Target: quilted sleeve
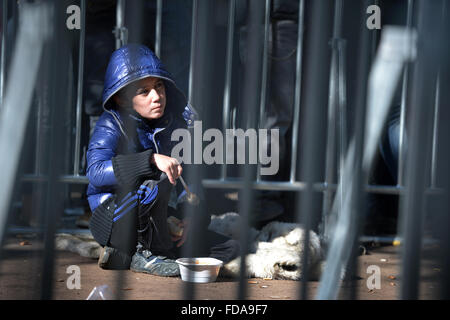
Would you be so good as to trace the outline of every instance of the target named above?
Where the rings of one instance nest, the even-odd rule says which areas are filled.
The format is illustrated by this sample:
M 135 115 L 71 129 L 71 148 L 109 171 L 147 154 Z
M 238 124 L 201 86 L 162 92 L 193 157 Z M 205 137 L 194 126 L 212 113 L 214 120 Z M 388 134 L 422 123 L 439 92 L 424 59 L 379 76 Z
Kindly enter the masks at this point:
M 112 165 L 112 159 L 115 155 L 120 137 L 120 131 L 115 129 L 111 121 L 102 116 L 98 121 L 90 141 L 87 153 L 87 170 L 86 174 L 91 184 L 96 187 L 113 186 L 117 184 L 117 180 Z
M 153 151 L 150 149 L 142 152 L 129 154 L 117 154 L 118 145 L 121 137 L 121 131 L 114 122 L 116 120 L 108 119 L 107 116 L 99 119 L 90 141 L 87 156 L 88 165 L 87 170 L 87 176 L 91 184 L 96 187 L 117 186 L 136 188 L 144 179 L 157 179 L 161 173 L 156 167 L 149 162 Z

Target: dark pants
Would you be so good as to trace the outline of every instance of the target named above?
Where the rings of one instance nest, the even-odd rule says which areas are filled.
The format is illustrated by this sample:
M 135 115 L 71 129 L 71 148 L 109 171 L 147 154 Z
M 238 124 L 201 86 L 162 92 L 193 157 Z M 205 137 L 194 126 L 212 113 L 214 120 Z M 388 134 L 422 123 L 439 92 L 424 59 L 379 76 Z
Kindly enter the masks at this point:
M 135 253 L 137 244 L 140 243 L 145 249 L 149 249 L 154 255 L 162 255 L 174 258 L 181 256 L 184 245 L 178 248 L 172 242 L 167 223 L 168 205 L 172 188 L 167 176 L 163 174 L 160 180 L 147 180 L 137 189 L 115 198 L 113 202 L 108 204 L 112 226 L 106 245 L 114 248 L 124 254 L 131 256 Z M 230 261 L 239 255 L 239 243 L 236 241 L 206 229 L 208 225 L 203 225 L 199 230 L 204 249 L 194 248 L 193 255 L 198 256 L 208 256 L 216 258 L 226 263 Z M 102 210 L 95 209 L 94 215 L 101 214 Z M 185 245 L 190 245 L 189 235 Z M 92 230 L 94 237 L 96 232 Z
M 296 21 L 288 20 L 273 20 L 270 26 L 268 49 L 269 56 L 267 94 L 265 110 L 260 128 L 269 130 L 274 129 L 279 129 L 278 155 L 271 155 L 279 157 L 279 171 L 273 175 L 262 175 L 261 179 L 267 181 L 285 181 L 289 180 L 290 171 L 291 163 L 292 120 L 294 116 L 294 106 L 296 75 L 296 59 L 298 35 L 298 25 Z M 291 213 L 294 202 L 291 193 L 274 190 L 255 191 L 255 206 L 253 210 L 256 221 L 264 223 L 282 215 L 288 220 L 296 217 L 286 216 Z M 244 69 L 246 65 L 245 60 L 248 42 L 246 28 L 242 28 L 240 38 L 240 49 L 241 59 Z M 272 152 L 271 140 L 268 139 L 267 149 Z M 263 39 L 263 29 L 261 25 L 261 42 Z M 243 106 L 243 112 L 245 112 L 245 106 Z
M 290 149 L 292 118 L 293 120 L 296 74 L 296 58 L 298 34 L 298 25 L 296 21 L 286 20 L 272 21 L 270 30 L 268 47 L 269 61 L 267 92 L 267 96 L 263 121 L 259 127 L 263 129 L 279 129 L 279 170 L 274 176 L 262 176 L 263 180 L 285 181 L 289 179 L 290 160 L 291 148 Z M 247 39 L 247 28 L 243 27 L 241 30 L 239 47 L 240 51 L 240 58 L 244 71 L 246 67 Z M 263 29 L 261 25 L 261 42 L 263 39 Z M 242 106 L 242 113 L 246 112 L 245 106 Z M 267 148 L 271 150 L 269 138 Z M 248 94 L 241 91 L 241 95 Z

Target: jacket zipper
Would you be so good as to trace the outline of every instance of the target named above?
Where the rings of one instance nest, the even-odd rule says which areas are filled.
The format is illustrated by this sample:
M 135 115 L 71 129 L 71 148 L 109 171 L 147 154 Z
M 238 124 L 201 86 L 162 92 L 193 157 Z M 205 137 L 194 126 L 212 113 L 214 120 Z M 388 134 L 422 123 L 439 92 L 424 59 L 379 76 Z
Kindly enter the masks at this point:
M 155 137 L 156 137 L 156 134 L 166 129 L 167 128 L 162 128 L 161 130 L 157 131 L 153 134 L 152 141 L 154 144 L 156 149 L 156 153 L 160 154 L 159 153 L 159 150 L 157 145 Z
M 152 141 L 154 144 L 156 149 L 156 153 L 160 154 L 159 153 L 159 151 L 156 141 L 156 134 L 157 134 L 163 131 L 171 124 L 172 120 L 172 118 L 170 118 L 167 123 L 167 125 L 163 128 L 161 130 L 157 131 L 153 134 Z

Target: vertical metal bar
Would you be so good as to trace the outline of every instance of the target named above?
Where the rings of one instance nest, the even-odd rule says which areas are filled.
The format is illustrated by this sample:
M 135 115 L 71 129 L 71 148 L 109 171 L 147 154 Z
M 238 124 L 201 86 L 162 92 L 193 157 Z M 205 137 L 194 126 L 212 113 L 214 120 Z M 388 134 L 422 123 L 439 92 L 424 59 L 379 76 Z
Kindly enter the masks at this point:
M 339 49 L 339 92 L 339 179 L 344 179 L 344 169 L 345 155 L 348 148 L 347 120 L 347 103 L 346 70 L 346 44 L 344 40 L 343 40 L 338 43 Z M 347 184 L 345 182 L 342 185 L 343 189 L 342 196 L 346 191 L 345 189 Z M 343 198 L 341 196 L 340 201 L 340 206 L 342 211 Z
M 127 30 L 124 26 L 125 8 L 125 0 L 117 0 L 116 13 L 116 26 L 114 31 L 116 39 L 116 50 L 127 43 Z
M 78 71 L 77 92 L 76 119 L 76 127 L 75 146 L 74 159 L 73 176 L 79 176 L 80 164 L 81 138 L 82 114 L 83 90 L 84 59 L 85 43 L 85 27 L 86 5 L 86 0 L 81 0 L 81 25 L 80 34 Z
M 343 175 L 345 156 L 348 147 L 347 126 L 347 103 L 346 70 L 346 41 L 340 37 L 342 37 L 342 21 L 344 1 L 336 5 L 339 5 L 339 18 L 340 20 L 336 27 L 338 31 L 337 35 L 339 39 L 337 44 L 338 48 L 338 59 L 339 93 L 338 111 L 339 117 L 339 126 L 338 124 L 339 132 L 339 179 L 344 179 L 344 173 Z M 345 194 L 346 182 L 341 185 L 343 189 L 341 194 Z M 340 211 L 342 211 L 343 198 L 341 196 L 340 201 Z
M 43 128 L 42 129 L 43 108 L 43 104 L 41 99 L 39 99 L 37 103 L 37 113 L 36 122 L 35 151 L 35 159 L 34 174 L 36 175 L 40 175 L 41 173 L 41 159 L 42 145 L 41 146 L 42 133 L 41 135 Z M 38 94 L 44 94 L 42 92 Z
M 228 28 L 227 33 L 227 44 L 226 63 L 225 86 L 224 90 L 223 111 L 223 122 L 222 127 L 224 133 L 230 126 L 230 103 L 231 89 L 232 71 L 234 39 L 234 32 L 235 14 L 236 0 L 230 0 L 229 3 Z M 224 162 L 221 167 L 221 180 L 225 179 L 227 175 L 225 156 L 224 157 Z M 224 146 L 224 155 L 226 154 L 225 150 L 227 146 Z
M 402 264 L 401 269 L 402 279 L 400 289 L 400 299 L 417 299 L 419 291 L 420 257 L 422 238 L 422 228 L 425 204 L 424 194 L 425 188 L 428 162 L 427 157 L 431 135 L 432 115 L 429 108 L 423 107 L 433 103 L 433 95 L 432 80 L 435 75 L 435 53 L 439 51 L 436 37 L 439 32 L 439 24 L 436 18 L 439 14 L 439 1 L 420 1 L 418 28 L 420 43 L 412 81 L 411 96 L 411 116 L 408 129 L 408 142 L 406 174 L 406 191 L 401 204 L 401 216 L 404 245 L 402 249 Z
M 198 1 L 200 0 L 193 0 L 192 18 L 191 35 L 191 43 L 190 60 L 189 81 L 188 98 L 191 103 L 193 99 L 194 71 L 196 67 L 195 64 L 195 55 L 197 42 L 198 16 L 197 11 L 198 13 Z
M 398 174 L 397 179 L 397 186 L 404 186 L 404 174 L 405 152 L 405 132 L 406 110 L 406 101 L 408 94 L 408 85 L 409 63 L 405 67 L 403 76 L 402 89 L 401 106 L 400 121 L 399 144 Z M 414 4 L 414 0 L 408 0 L 407 9 L 407 16 L 406 27 L 411 30 L 412 27 L 412 23 Z
M 192 13 L 191 39 L 190 60 L 189 78 L 188 99 L 190 103 L 193 103 L 194 95 L 194 76 L 198 76 L 195 72 L 197 68 L 196 62 L 197 44 L 197 39 L 198 21 L 199 17 L 198 13 L 199 7 L 199 0 L 193 0 Z M 183 295 L 185 300 L 192 300 L 195 295 L 194 284 L 186 282 L 184 286 Z M 188 253 L 192 252 L 191 245 L 185 249 Z M 191 181 L 188 171 L 188 181 Z M 191 254 L 187 254 L 184 256 L 188 256 Z
M 191 52 L 189 70 L 189 93 L 188 91 L 189 99 L 189 103 L 193 103 L 194 95 L 194 76 L 198 75 L 193 73 L 196 71 L 197 66 L 195 62 L 196 61 L 197 45 L 197 36 L 199 13 L 198 15 L 199 1 L 201 0 L 193 0 L 192 7 L 192 15 L 191 38 Z M 184 285 L 183 294 L 184 300 L 190 300 L 194 299 L 195 291 L 194 284 L 187 282 Z M 190 257 L 193 249 L 190 246 L 184 249 L 188 253 L 184 255 Z M 191 177 L 196 173 L 188 173 L 188 181 L 191 181 Z M 188 210 L 187 214 L 191 213 Z
M 213 113 L 205 112 L 203 108 L 211 103 L 212 99 L 212 78 L 211 69 L 215 62 L 213 53 L 214 30 L 210 27 L 213 23 L 214 2 L 207 0 L 197 0 L 194 4 L 194 18 L 192 22 L 194 27 L 199 32 L 193 32 L 193 38 L 191 54 L 191 67 L 192 83 L 201 84 L 193 87 L 189 94 L 192 98 L 191 103 L 198 108 L 201 120 L 210 123 L 210 119 L 204 117 L 205 115 L 210 118 Z M 191 257 L 201 248 L 206 251 L 205 243 L 200 236 L 200 231 L 201 219 L 207 216 L 205 202 L 201 200 L 198 207 L 188 206 L 186 215 L 192 217 L 190 224 L 191 225 L 190 232 L 191 236 L 187 244 L 183 246 L 184 251 L 183 256 Z M 193 184 L 201 185 L 204 174 L 204 167 L 197 165 L 185 167 L 187 174 L 186 180 Z M 184 288 L 184 299 L 194 299 L 196 289 L 193 283 L 186 282 Z M 197 151 L 201 152 L 201 147 L 198 151 L 194 146 L 194 153 Z M 193 130 L 203 130 L 198 126 Z
M 320 156 L 322 151 L 322 144 L 325 139 L 325 125 L 323 119 L 327 112 L 329 93 L 329 79 L 330 61 L 329 38 L 332 30 L 331 15 L 331 1 L 315 1 L 312 5 L 310 30 L 311 36 L 307 45 L 305 76 L 308 80 L 305 86 L 305 128 L 302 143 L 304 151 L 301 168 L 302 177 L 306 183 L 306 188 L 297 198 L 297 219 L 305 226 L 305 234 L 303 242 L 303 250 L 300 254 L 303 272 L 300 289 L 300 298 L 304 299 L 308 298 L 309 256 L 310 231 L 313 226 L 313 215 L 319 207 L 313 186 L 320 178 L 322 169 Z
M 246 92 L 242 99 L 242 106 L 245 106 L 246 111 L 244 122 L 247 128 L 254 128 L 258 120 L 257 117 L 258 106 L 260 106 L 259 95 L 261 87 L 262 57 L 261 52 L 262 48 L 262 44 L 260 40 L 260 24 L 264 16 L 264 3 L 259 0 L 249 0 L 248 18 L 247 51 L 244 80 L 244 92 Z M 240 271 L 238 293 L 238 299 L 242 300 L 247 297 L 247 286 L 246 255 L 249 251 L 249 224 L 250 214 L 253 203 L 253 195 L 252 184 L 256 176 L 255 167 L 247 163 L 242 166 L 240 172 L 244 179 L 244 186 L 242 194 L 242 198 L 239 202 L 239 211 L 242 218 L 242 223 L 240 227 L 240 236 L 241 252 Z M 248 153 L 248 147 L 245 152 Z
M 268 57 L 269 34 L 270 26 L 270 18 L 271 0 L 265 0 L 265 9 L 264 32 L 263 56 L 262 67 L 261 94 L 260 98 L 259 121 L 260 128 L 263 123 L 264 119 L 264 115 L 266 99 L 268 71 L 269 60 Z
M 161 48 L 162 20 L 162 9 L 163 5 L 162 0 L 157 0 L 156 14 L 155 29 L 155 54 L 159 57 L 161 58 Z
M 6 72 L 5 68 L 6 62 L 6 47 L 7 25 L 7 14 L 8 0 L 3 0 L 2 7 L 2 36 L 1 41 L 0 74 L 0 112 L 3 106 L 4 88 L 4 81 Z
M 271 0 L 265 0 L 265 11 L 264 34 L 263 54 L 262 67 L 261 93 L 260 99 L 259 120 L 259 128 L 262 128 L 264 121 L 264 113 L 266 108 L 267 88 L 268 71 L 269 67 L 268 51 L 269 41 L 270 19 Z M 261 164 L 258 164 L 257 176 L 256 180 L 260 181 L 261 177 L 260 172 L 261 172 L 260 168 Z
M 327 186 L 333 182 L 335 172 L 334 167 L 336 138 L 336 117 L 338 109 L 340 90 L 340 73 L 339 58 L 340 52 L 339 42 L 341 34 L 342 14 L 342 8 L 343 4 L 342 0 L 337 0 L 335 3 L 333 37 L 331 41 L 332 53 L 329 88 L 328 120 L 327 129 L 326 159 L 325 172 L 325 183 Z M 322 214 L 321 235 L 325 234 L 326 218 L 331 208 L 333 192 L 330 188 L 326 188 L 324 192 Z
M 375 58 L 377 46 L 378 38 L 379 34 L 379 30 L 378 29 L 374 29 L 370 31 L 372 31 L 371 48 L 371 60 L 373 61 L 374 57 Z M 375 5 L 379 7 L 379 0 L 373 0 L 373 5 Z
M 296 167 L 298 154 L 298 137 L 300 121 L 300 109 L 302 89 L 302 79 L 301 81 L 303 62 L 302 63 L 303 53 L 304 24 L 304 0 L 300 0 L 299 4 L 298 25 L 298 38 L 297 45 L 296 68 L 296 76 L 294 104 L 294 114 L 292 130 L 291 157 L 290 183 L 294 183 L 296 179 L 296 175 L 297 169 Z
M 115 36 L 116 42 L 115 49 L 118 49 L 123 46 L 127 44 L 128 40 L 128 30 L 125 26 L 125 22 L 126 4 L 125 0 L 117 0 L 116 7 L 116 25 L 113 32 Z M 114 300 L 121 300 L 124 294 L 122 289 L 125 285 L 125 278 L 123 270 L 119 270 L 115 277 L 115 289 Z M 132 30 L 137 33 L 134 34 L 136 42 L 141 42 L 141 32 L 139 32 L 139 25 L 142 21 L 140 16 L 131 22 L 138 26 Z M 129 1 L 131 8 L 128 9 L 134 13 L 140 14 L 142 9 L 141 2 L 139 1 Z M 133 231 L 128 230 L 129 233 Z
M 439 176 L 438 181 L 439 187 L 444 190 L 444 194 L 440 196 L 437 202 L 437 216 L 439 223 L 434 225 L 439 237 L 440 243 L 439 252 L 442 277 L 438 278 L 440 287 L 438 299 L 450 299 L 450 234 L 447 229 L 450 224 L 450 178 L 450 145 L 447 138 L 450 137 L 450 127 L 447 125 L 450 121 L 450 108 L 442 107 L 438 118 L 440 124 L 438 133 L 442 140 L 437 151 L 437 157 L 439 165 Z M 442 24 L 439 37 L 443 43 L 443 47 L 440 56 L 440 80 L 442 84 L 450 83 L 450 62 L 448 58 L 450 55 L 450 43 L 448 39 L 447 31 L 450 30 L 450 7 L 448 1 L 442 1 Z M 441 90 L 440 95 L 440 102 L 442 106 L 446 106 L 450 105 L 450 94 L 449 90 Z
M 441 80 L 440 73 L 438 73 L 436 84 L 435 102 L 434 107 L 433 131 L 432 145 L 431 166 L 431 188 L 436 188 L 437 168 L 437 154 L 438 150 L 437 149 L 439 136 L 438 135 L 438 131 L 440 111 L 440 92 Z
M 50 98 L 49 101 L 50 119 L 49 152 L 47 156 L 49 169 L 47 190 L 45 197 L 44 241 L 43 262 L 42 267 L 43 267 L 41 299 L 51 299 L 53 296 L 54 274 L 55 266 L 54 262 L 55 254 L 55 240 L 54 236 L 56 232 L 59 218 L 63 210 L 64 198 L 61 193 L 61 189 L 62 184 L 59 178 L 63 170 L 63 159 L 60 154 L 64 147 L 65 139 L 64 134 L 64 109 L 60 107 L 61 101 L 66 101 L 69 81 L 63 70 L 68 70 L 69 66 L 69 45 L 66 35 L 67 29 L 59 27 L 64 23 L 65 16 L 57 13 L 62 11 L 64 3 L 59 1 L 52 4 L 53 16 L 50 20 L 52 21 L 52 40 L 48 48 L 49 73 Z

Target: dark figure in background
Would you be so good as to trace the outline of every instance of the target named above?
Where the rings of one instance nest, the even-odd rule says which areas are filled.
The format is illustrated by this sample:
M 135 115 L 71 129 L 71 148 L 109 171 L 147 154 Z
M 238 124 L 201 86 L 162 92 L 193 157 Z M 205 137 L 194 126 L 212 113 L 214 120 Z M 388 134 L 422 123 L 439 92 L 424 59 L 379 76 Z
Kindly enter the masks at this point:
M 292 123 L 294 108 L 296 59 L 298 32 L 298 22 L 299 0 L 272 0 L 271 4 L 269 42 L 268 50 L 269 58 L 267 92 L 265 111 L 263 121 L 259 127 L 263 129 L 279 129 L 279 172 L 272 176 L 261 176 L 261 180 L 280 181 L 288 181 L 290 170 Z M 255 225 L 263 224 L 273 219 L 291 219 L 285 215 L 289 210 L 291 199 L 287 192 L 275 191 L 257 191 L 254 205 L 253 216 Z M 245 69 L 246 43 L 246 27 L 240 27 L 239 49 L 241 61 Z M 245 17 L 247 9 L 246 2 L 242 1 L 237 4 L 237 19 L 239 25 Z M 263 39 L 264 24 L 261 24 L 261 38 Z M 243 107 L 242 113 L 246 111 Z
M 91 132 L 95 126 L 95 121 L 100 116 L 103 111 L 101 98 L 103 87 L 104 76 L 110 55 L 115 49 L 115 38 L 113 32 L 115 25 L 116 0 L 96 0 L 87 2 L 85 40 L 85 53 L 84 84 L 83 96 L 84 98 L 84 110 L 87 115 L 91 117 L 90 122 Z

